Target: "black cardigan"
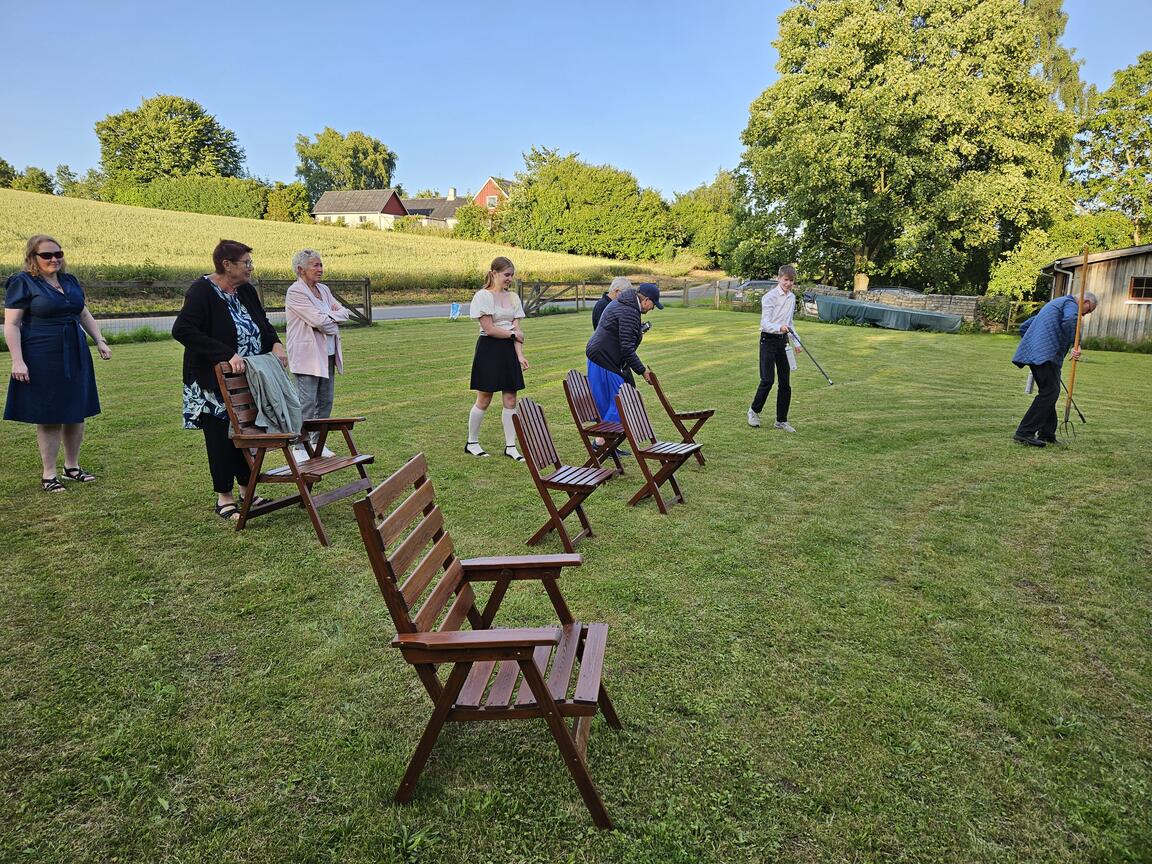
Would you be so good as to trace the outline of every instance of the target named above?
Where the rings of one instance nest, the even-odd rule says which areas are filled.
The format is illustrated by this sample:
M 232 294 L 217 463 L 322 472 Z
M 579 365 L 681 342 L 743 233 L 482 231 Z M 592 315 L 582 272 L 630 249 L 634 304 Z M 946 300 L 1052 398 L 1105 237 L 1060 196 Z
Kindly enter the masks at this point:
M 208 277 L 201 277 L 190 286 L 185 295 L 184 304 L 173 325 L 172 337 L 185 346 L 183 362 L 183 383 L 187 385 L 196 382 L 204 389 L 221 396 L 213 368 L 216 363 L 230 360 L 237 352 L 238 342 L 235 325 L 226 303 L 217 294 Z M 269 353 L 280 338 L 268 320 L 255 289 L 251 284 L 245 283 L 237 287 L 237 296 L 261 332 L 261 354 Z

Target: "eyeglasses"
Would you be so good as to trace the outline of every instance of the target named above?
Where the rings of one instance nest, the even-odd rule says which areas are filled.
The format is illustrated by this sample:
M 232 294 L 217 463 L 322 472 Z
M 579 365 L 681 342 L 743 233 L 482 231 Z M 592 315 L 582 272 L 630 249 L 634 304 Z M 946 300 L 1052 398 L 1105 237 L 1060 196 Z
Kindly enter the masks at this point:
M 64 253 L 62 249 L 55 252 L 36 252 L 35 254 L 44 261 L 48 261 L 54 258 L 60 260 L 64 258 Z
M 247 269 L 254 269 L 254 263 L 252 259 L 243 260 L 230 262 L 240 266 L 244 267 Z

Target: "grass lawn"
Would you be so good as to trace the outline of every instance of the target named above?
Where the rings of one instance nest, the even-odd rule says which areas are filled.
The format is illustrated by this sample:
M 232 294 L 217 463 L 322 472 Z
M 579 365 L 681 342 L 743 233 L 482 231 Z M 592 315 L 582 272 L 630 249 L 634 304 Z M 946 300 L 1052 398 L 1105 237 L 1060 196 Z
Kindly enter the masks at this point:
M 638 484 L 635 466 L 587 502 L 597 535 L 580 546 L 585 563 L 561 579 L 576 616 L 610 623 L 606 681 L 626 728 L 618 735 L 597 720 L 589 749 L 590 768 L 619 830 L 596 832 L 542 722 L 450 726 L 442 736 L 409 807 L 390 800 L 431 707 L 414 673 L 388 645 L 393 630 L 369 569 L 347 500 L 321 511 L 335 544 L 321 549 L 301 511 L 280 511 L 237 535 L 215 516 L 200 434 L 179 429 L 179 345 L 117 345 L 112 362 L 97 365 L 104 413 L 91 421 L 82 463 L 101 481 L 59 496 L 39 493 L 33 428 L 4 423 L 0 451 L 6 568 L 0 574 L 0 861 L 568 862 L 1145 861 L 1152 859 L 1152 588 L 1150 356 L 1090 353 L 1078 369 L 1077 397 L 1089 421 L 1067 449 L 1025 449 L 1008 438 L 1027 404 L 1010 337 L 941 335 L 810 325 L 803 334 L 837 384 L 830 388 L 804 357 L 794 379 L 793 435 L 746 427 L 744 414 L 756 383 L 756 318 L 721 311 L 671 309 L 655 313 L 640 355 L 659 372 L 676 405 L 719 409 L 700 437 L 710 461 L 681 470 L 687 502 L 662 518 L 653 505 L 624 506 Z M 462 455 L 474 324 L 426 320 L 347 332 L 348 375 L 337 381 L 336 414 L 365 414 L 358 442 L 376 456 L 376 481 L 423 449 L 461 555 L 517 554 L 544 512 L 523 465 Z M 529 391 L 544 407 L 563 456 L 582 458 L 560 387 L 566 369 L 584 365 L 587 314 L 528 321 Z M 548 624 L 552 612 L 544 594 L 523 583 L 503 604 L 503 624 Z M 491 411 L 481 439 L 499 454 L 499 415 Z

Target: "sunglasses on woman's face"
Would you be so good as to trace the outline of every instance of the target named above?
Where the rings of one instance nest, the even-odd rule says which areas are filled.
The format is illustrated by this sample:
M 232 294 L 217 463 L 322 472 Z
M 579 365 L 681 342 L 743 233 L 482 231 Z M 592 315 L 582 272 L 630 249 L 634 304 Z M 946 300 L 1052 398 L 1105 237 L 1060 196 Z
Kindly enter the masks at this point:
M 64 252 L 61 250 L 53 252 L 35 252 L 37 256 L 45 261 L 48 261 L 54 258 L 60 260 L 64 258 Z

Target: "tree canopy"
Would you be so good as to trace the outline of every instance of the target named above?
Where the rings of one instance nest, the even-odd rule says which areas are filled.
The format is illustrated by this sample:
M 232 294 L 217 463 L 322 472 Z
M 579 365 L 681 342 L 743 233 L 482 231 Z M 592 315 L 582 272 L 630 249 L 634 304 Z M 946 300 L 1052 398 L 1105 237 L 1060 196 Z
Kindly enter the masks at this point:
M 681 242 L 710 266 L 719 266 L 729 247 L 735 200 L 736 188 L 732 172 L 721 170 L 711 184 L 703 184 L 685 193 L 677 195 L 669 210 Z
M 670 254 L 674 233 L 666 204 L 655 190 L 641 188 L 633 174 L 608 166 L 594 166 L 581 161 L 575 153 L 562 156 L 555 150 L 534 147 L 524 155 L 525 171 L 517 175 L 518 185 L 512 197 L 501 206 L 501 240 L 526 248 L 579 254 L 640 259 L 652 259 Z
M 802 264 L 855 273 L 858 284 L 866 284 L 868 274 L 886 273 L 940 292 L 983 288 L 992 262 L 1028 229 L 1047 223 L 1061 206 L 1061 176 L 1075 126 L 1070 113 L 1056 105 L 1051 84 L 1036 73 L 1041 37 L 1037 19 L 1017 0 L 897 0 L 879 5 L 871 0 L 814 0 L 793 7 L 780 16 L 778 80 L 754 102 L 743 140 L 741 220 L 753 222 L 766 243 L 792 238 Z M 744 231 L 745 260 L 757 257 L 746 246 L 757 241 Z
M 312 139 L 305 135 L 298 135 L 295 148 L 300 160 L 296 172 L 308 190 L 310 204 L 314 204 L 323 192 L 331 190 L 381 189 L 390 187 L 398 156 L 379 140 L 359 131 L 349 132 L 346 136 L 331 127 L 326 127 Z
M 55 190 L 53 179 L 45 170 L 35 166 L 28 166 L 23 173 L 17 174 L 11 182 L 10 187 L 14 189 L 45 194 L 54 194 Z
M 237 142 L 235 134 L 224 127 L 198 103 L 178 96 L 159 95 L 142 101 L 139 107 L 108 116 L 94 125 L 100 143 L 102 172 L 111 179 L 141 183 L 160 177 L 209 176 L 234 177 L 242 175 L 244 152 Z
M 0 188 L 8 188 L 15 179 L 17 175 L 15 168 L 8 162 L 4 159 L 0 157 Z
M 1117 72 L 1111 86 L 1099 96 L 1086 122 L 1081 141 L 1082 169 L 1078 172 L 1092 205 L 1118 209 L 1131 221 L 1135 244 L 1141 243 L 1149 220 L 1152 216 L 1152 52 L 1143 52 L 1135 64 Z

